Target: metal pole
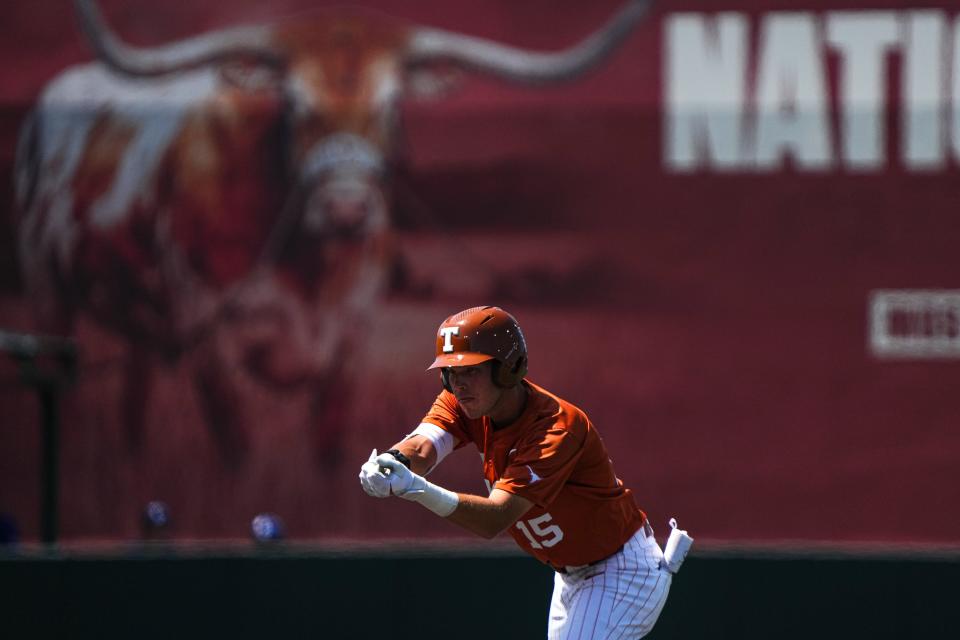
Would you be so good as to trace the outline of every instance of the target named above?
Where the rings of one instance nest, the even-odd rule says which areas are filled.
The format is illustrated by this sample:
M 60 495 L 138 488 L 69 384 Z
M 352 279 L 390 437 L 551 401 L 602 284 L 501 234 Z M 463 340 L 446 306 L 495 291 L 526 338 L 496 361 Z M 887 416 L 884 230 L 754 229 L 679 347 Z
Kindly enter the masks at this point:
M 49 382 L 41 382 L 38 386 L 42 421 L 41 500 L 41 541 L 45 544 L 55 544 L 58 534 L 59 440 L 59 417 L 58 384 Z
M 58 533 L 60 409 L 59 402 L 61 389 L 75 381 L 77 365 L 77 349 L 75 343 L 69 338 L 14 333 L 0 329 L 0 353 L 6 353 L 19 363 L 21 382 L 35 388 L 38 394 L 41 414 L 41 457 L 40 486 L 41 494 L 40 525 L 41 541 L 50 546 L 56 542 Z

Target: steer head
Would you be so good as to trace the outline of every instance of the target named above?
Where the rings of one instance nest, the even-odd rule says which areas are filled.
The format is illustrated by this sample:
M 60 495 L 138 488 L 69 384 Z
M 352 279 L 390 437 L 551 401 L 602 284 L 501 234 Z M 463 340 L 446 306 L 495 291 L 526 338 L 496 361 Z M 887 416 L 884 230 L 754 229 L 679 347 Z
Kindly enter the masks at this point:
M 472 37 L 429 28 L 403 25 L 365 12 L 340 10 L 325 18 L 306 19 L 278 25 L 262 25 L 224 29 L 154 48 L 135 48 L 124 43 L 108 29 L 93 0 L 75 0 L 84 29 L 99 58 L 115 71 L 133 76 L 158 76 L 207 65 L 219 65 L 225 78 L 246 88 L 275 88 L 283 97 L 290 140 L 289 161 L 303 209 L 287 215 L 298 220 L 287 223 L 306 231 L 356 234 L 386 224 L 386 206 L 381 184 L 395 129 L 397 101 L 409 87 L 412 72 L 441 61 L 453 68 L 477 71 L 522 83 L 543 83 L 569 80 L 595 64 L 624 39 L 646 11 L 650 0 L 630 0 L 606 25 L 573 48 L 555 53 L 530 52 Z
M 312 363 L 262 364 L 264 380 L 302 379 L 304 371 L 321 369 L 335 359 L 345 340 L 331 336 L 332 327 L 350 325 L 329 316 L 329 309 L 370 305 L 385 269 L 371 248 L 371 239 L 383 238 L 389 223 L 385 171 L 396 134 L 398 100 L 421 84 L 411 81 L 437 68 L 478 72 L 518 83 L 537 84 L 570 80 L 597 63 L 626 37 L 646 12 L 650 0 L 630 0 L 601 28 L 570 49 L 549 53 L 533 52 L 447 31 L 400 23 L 368 12 L 342 9 L 277 24 L 228 28 L 151 48 L 132 47 L 124 42 L 107 26 L 94 0 L 74 1 L 85 32 L 100 61 L 115 73 L 138 80 L 202 68 L 218 70 L 229 91 L 215 100 L 234 105 L 238 96 L 258 96 L 268 112 L 269 128 L 279 131 L 278 143 L 269 155 L 270 171 L 282 177 L 276 201 L 265 200 L 256 213 L 263 218 L 256 256 L 244 269 L 249 274 L 261 273 L 260 282 L 271 280 L 284 264 L 301 261 L 288 271 L 304 273 L 303 261 L 323 259 L 327 264 L 309 266 L 306 273 L 341 280 L 333 286 L 317 277 L 303 277 L 297 292 L 281 300 L 272 284 L 262 288 L 259 307 L 285 308 L 268 338 L 259 340 L 259 352 L 285 353 L 318 360 Z M 302 330 L 283 328 L 285 322 L 314 313 Z M 180 161 L 199 164 L 195 143 Z M 221 206 L 228 218 L 242 203 Z M 181 171 L 193 179 L 198 173 L 192 167 Z M 222 289 L 231 278 L 213 278 Z M 186 138 L 193 141 L 203 137 L 190 130 Z M 242 276 L 233 280 L 257 281 L 257 277 Z M 238 304 L 245 313 L 254 304 Z M 197 205 L 192 209 L 206 211 L 211 207 Z

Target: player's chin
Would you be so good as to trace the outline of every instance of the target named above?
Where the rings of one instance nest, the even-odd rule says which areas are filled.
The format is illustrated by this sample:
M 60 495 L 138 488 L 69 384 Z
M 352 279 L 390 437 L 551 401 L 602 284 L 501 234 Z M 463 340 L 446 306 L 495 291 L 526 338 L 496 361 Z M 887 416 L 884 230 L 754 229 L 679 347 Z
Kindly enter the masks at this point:
M 459 400 L 460 407 L 469 419 L 477 419 L 483 415 L 474 399 Z

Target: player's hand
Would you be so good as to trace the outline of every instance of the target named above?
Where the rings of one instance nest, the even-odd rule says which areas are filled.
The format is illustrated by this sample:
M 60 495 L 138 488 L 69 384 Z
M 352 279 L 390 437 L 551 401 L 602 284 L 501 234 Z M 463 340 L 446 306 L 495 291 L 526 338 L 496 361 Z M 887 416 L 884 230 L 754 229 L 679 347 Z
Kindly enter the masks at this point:
M 361 466 L 361 470 L 359 476 L 362 488 L 369 495 L 382 498 L 391 496 L 390 483 L 390 478 L 382 472 L 381 466 L 377 461 L 377 450 L 373 449 L 368 461 Z
M 390 492 L 394 495 L 410 500 L 415 500 L 425 489 L 427 482 L 423 477 L 415 473 L 387 452 L 376 457 L 376 464 L 380 467 L 389 470 L 388 480 Z

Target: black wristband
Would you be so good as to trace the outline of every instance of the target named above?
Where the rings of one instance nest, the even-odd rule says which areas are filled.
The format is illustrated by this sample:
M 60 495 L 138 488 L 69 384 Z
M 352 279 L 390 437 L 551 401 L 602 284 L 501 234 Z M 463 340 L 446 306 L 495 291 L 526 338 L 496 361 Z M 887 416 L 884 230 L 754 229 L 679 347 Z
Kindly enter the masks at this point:
M 411 468 L 411 463 L 408 457 L 396 449 L 392 449 L 385 452 L 383 452 L 391 455 L 398 461 L 404 465 L 409 469 Z

